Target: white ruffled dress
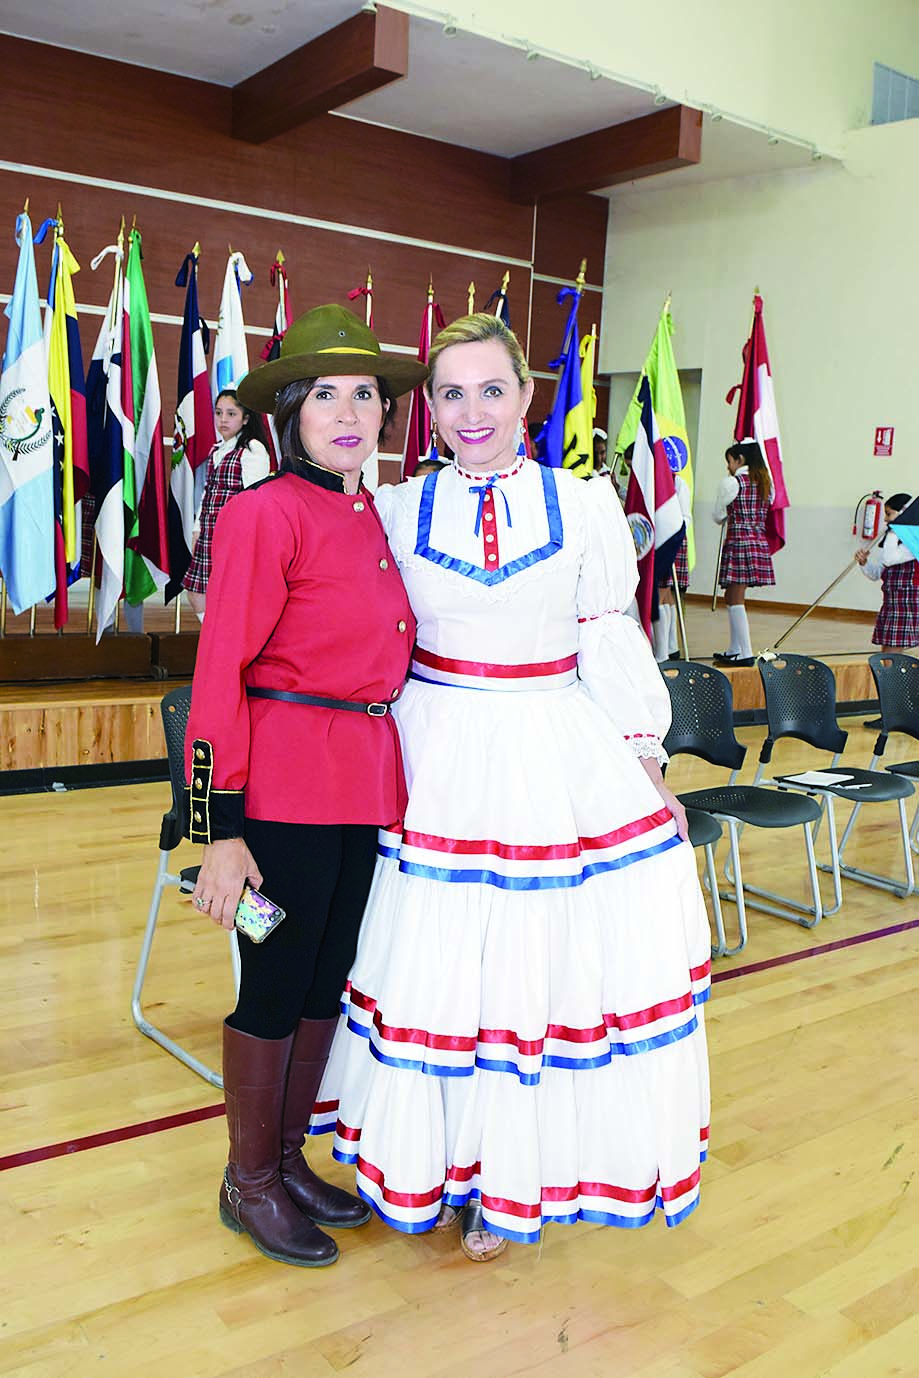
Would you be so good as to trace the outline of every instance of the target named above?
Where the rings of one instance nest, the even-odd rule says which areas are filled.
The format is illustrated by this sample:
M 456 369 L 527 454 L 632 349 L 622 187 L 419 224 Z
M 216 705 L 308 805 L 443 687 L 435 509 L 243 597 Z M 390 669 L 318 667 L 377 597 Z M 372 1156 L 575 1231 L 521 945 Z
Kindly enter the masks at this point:
M 709 1123 L 708 1072 L 702 1006 L 710 990 L 709 931 L 693 855 L 637 758 L 658 755 L 670 718 L 668 694 L 639 626 L 625 615 L 637 582 L 633 542 L 612 488 L 524 460 L 506 475 L 474 476 L 453 468 L 379 492 L 375 498 L 419 624 L 411 678 L 396 708 L 410 794 L 405 820 L 380 834 L 378 862 L 337 1032 L 309 1132 L 334 1132 L 333 1156 L 356 1166 L 358 1192 L 390 1226 L 413 1234 L 433 1227 L 443 1202 L 457 1207 L 480 1197 L 486 1229 L 520 1242 L 536 1242 L 543 1224 L 584 1220 L 632 1228 L 648 1223 L 659 1207 L 674 1226 L 696 1207 Z

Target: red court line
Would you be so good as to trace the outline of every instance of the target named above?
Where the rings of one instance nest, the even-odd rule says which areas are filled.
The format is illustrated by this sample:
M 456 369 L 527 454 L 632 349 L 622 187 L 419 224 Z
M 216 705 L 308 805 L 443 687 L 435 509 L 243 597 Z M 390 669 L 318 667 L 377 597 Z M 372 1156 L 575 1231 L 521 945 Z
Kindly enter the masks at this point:
M 225 1108 L 223 1103 L 205 1107 L 24 1151 L 0 1157 L 0 1171 L 84 1151 L 93 1148 L 144 1136 L 222 1116 Z M 919 928 L 919 918 L 866 933 L 855 935 L 809 949 L 782 955 L 746 965 L 717 972 L 712 975 L 712 982 L 724 981 L 793 963 Z
M 223 1102 L 219 1104 L 166 1116 L 132 1125 L 109 1130 L 54 1144 L 27 1150 L 0 1158 L 0 1171 L 19 1166 L 77 1153 L 93 1148 L 145 1136 L 224 1115 L 225 1109 Z
M 713 974 L 711 978 L 712 982 L 728 980 L 836 951 L 877 939 L 902 933 L 919 927 L 919 919 L 890 926 L 862 934 L 855 935 L 809 949 L 786 954 Z

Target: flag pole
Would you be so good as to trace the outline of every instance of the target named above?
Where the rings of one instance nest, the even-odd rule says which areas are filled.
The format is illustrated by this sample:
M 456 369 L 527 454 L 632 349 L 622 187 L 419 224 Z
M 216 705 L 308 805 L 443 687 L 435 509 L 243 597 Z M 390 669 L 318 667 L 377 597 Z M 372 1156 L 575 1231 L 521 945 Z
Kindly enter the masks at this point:
M 36 607 L 34 604 L 30 610 L 30 619 L 29 634 L 30 638 L 34 638 L 36 634 Z
M 689 660 L 690 656 L 685 622 L 683 600 L 674 568 L 673 575 L 673 590 L 677 616 L 678 631 L 683 653 L 683 659 Z
M 369 265 L 365 286 L 366 290 L 365 311 L 365 323 L 368 329 L 372 328 L 373 306 L 373 279 L 371 269 Z
M 715 611 L 717 607 L 719 582 L 718 584 L 727 523 L 725 522 L 721 524 L 718 551 L 714 574 L 714 579 L 711 604 L 711 610 Z
M 797 618 L 770 647 L 760 652 L 758 658 L 768 660 L 773 659 L 780 646 L 805 619 L 818 607 L 826 596 L 835 588 L 858 563 L 854 557 L 840 573 Z M 884 537 L 880 537 L 869 549 L 873 549 Z
M 474 281 L 470 281 L 467 291 L 467 314 L 470 315 L 474 314 L 475 306 L 475 295 L 476 289 Z
M 0 639 L 5 638 L 6 634 L 7 610 L 7 591 L 6 582 L 0 574 Z
M 89 575 L 89 589 L 87 607 L 87 635 L 91 637 L 93 617 L 95 608 L 95 574 L 98 546 L 98 538 L 94 530 L 93 536 L 92 553 Z

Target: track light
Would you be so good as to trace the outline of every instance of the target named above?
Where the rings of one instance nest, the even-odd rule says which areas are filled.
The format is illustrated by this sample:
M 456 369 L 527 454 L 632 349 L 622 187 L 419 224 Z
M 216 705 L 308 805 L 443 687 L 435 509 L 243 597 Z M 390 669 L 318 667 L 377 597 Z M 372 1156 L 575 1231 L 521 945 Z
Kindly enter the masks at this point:
M 823 157 L 823 153 L 815 146 L 812 150 L 811 155 L 812 160 L 816 162 L 821 161 Z
M 591 81 L 595 81 L 601 79 L 602 73 L 591 63 L 587 63 L 586 68 L 587 72 Z
M 526 61 L 533 62 L 539 59 L 540 54 L 536 49 L 528 45 L 526 51 Z
M 661 88 L 655 88 L 654 103 L 657 106 L 661 106 L 667 103 L 668 98 Z
M 778 136 L 774 132 L 770 131 L 768 133 L 767 140 L 768 144 L 772 146 L 778 145 L 780 141 Z
M 457 34 L 457 23 L 454 17 L 451 16 L 444 22 L 442 31 L 445 37 L 455 37 Z
M 712 122 L 719 122 L 723 120 L 723 113 L 719 110 L 713 109 L 711 113 L 711 118 Z

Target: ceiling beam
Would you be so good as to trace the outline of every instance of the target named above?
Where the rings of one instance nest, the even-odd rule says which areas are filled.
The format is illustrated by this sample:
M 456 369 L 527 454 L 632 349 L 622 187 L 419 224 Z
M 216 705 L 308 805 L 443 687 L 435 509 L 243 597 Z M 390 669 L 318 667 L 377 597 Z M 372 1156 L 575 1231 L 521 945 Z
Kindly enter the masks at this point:
M 539 199 L 579 192 L 588 192 L 699 162 L 701 158 L 702 113 L 687 106 L 678 105 L 522 155 L 511 160 L 510 199 L 519 204 L 535 204 Z
M 373 12 L 360 12 L 232 88 L 232 133 L 235 138 L 254 143 L 261 143 L 407 75 L 409 15 L 380 6 Z

